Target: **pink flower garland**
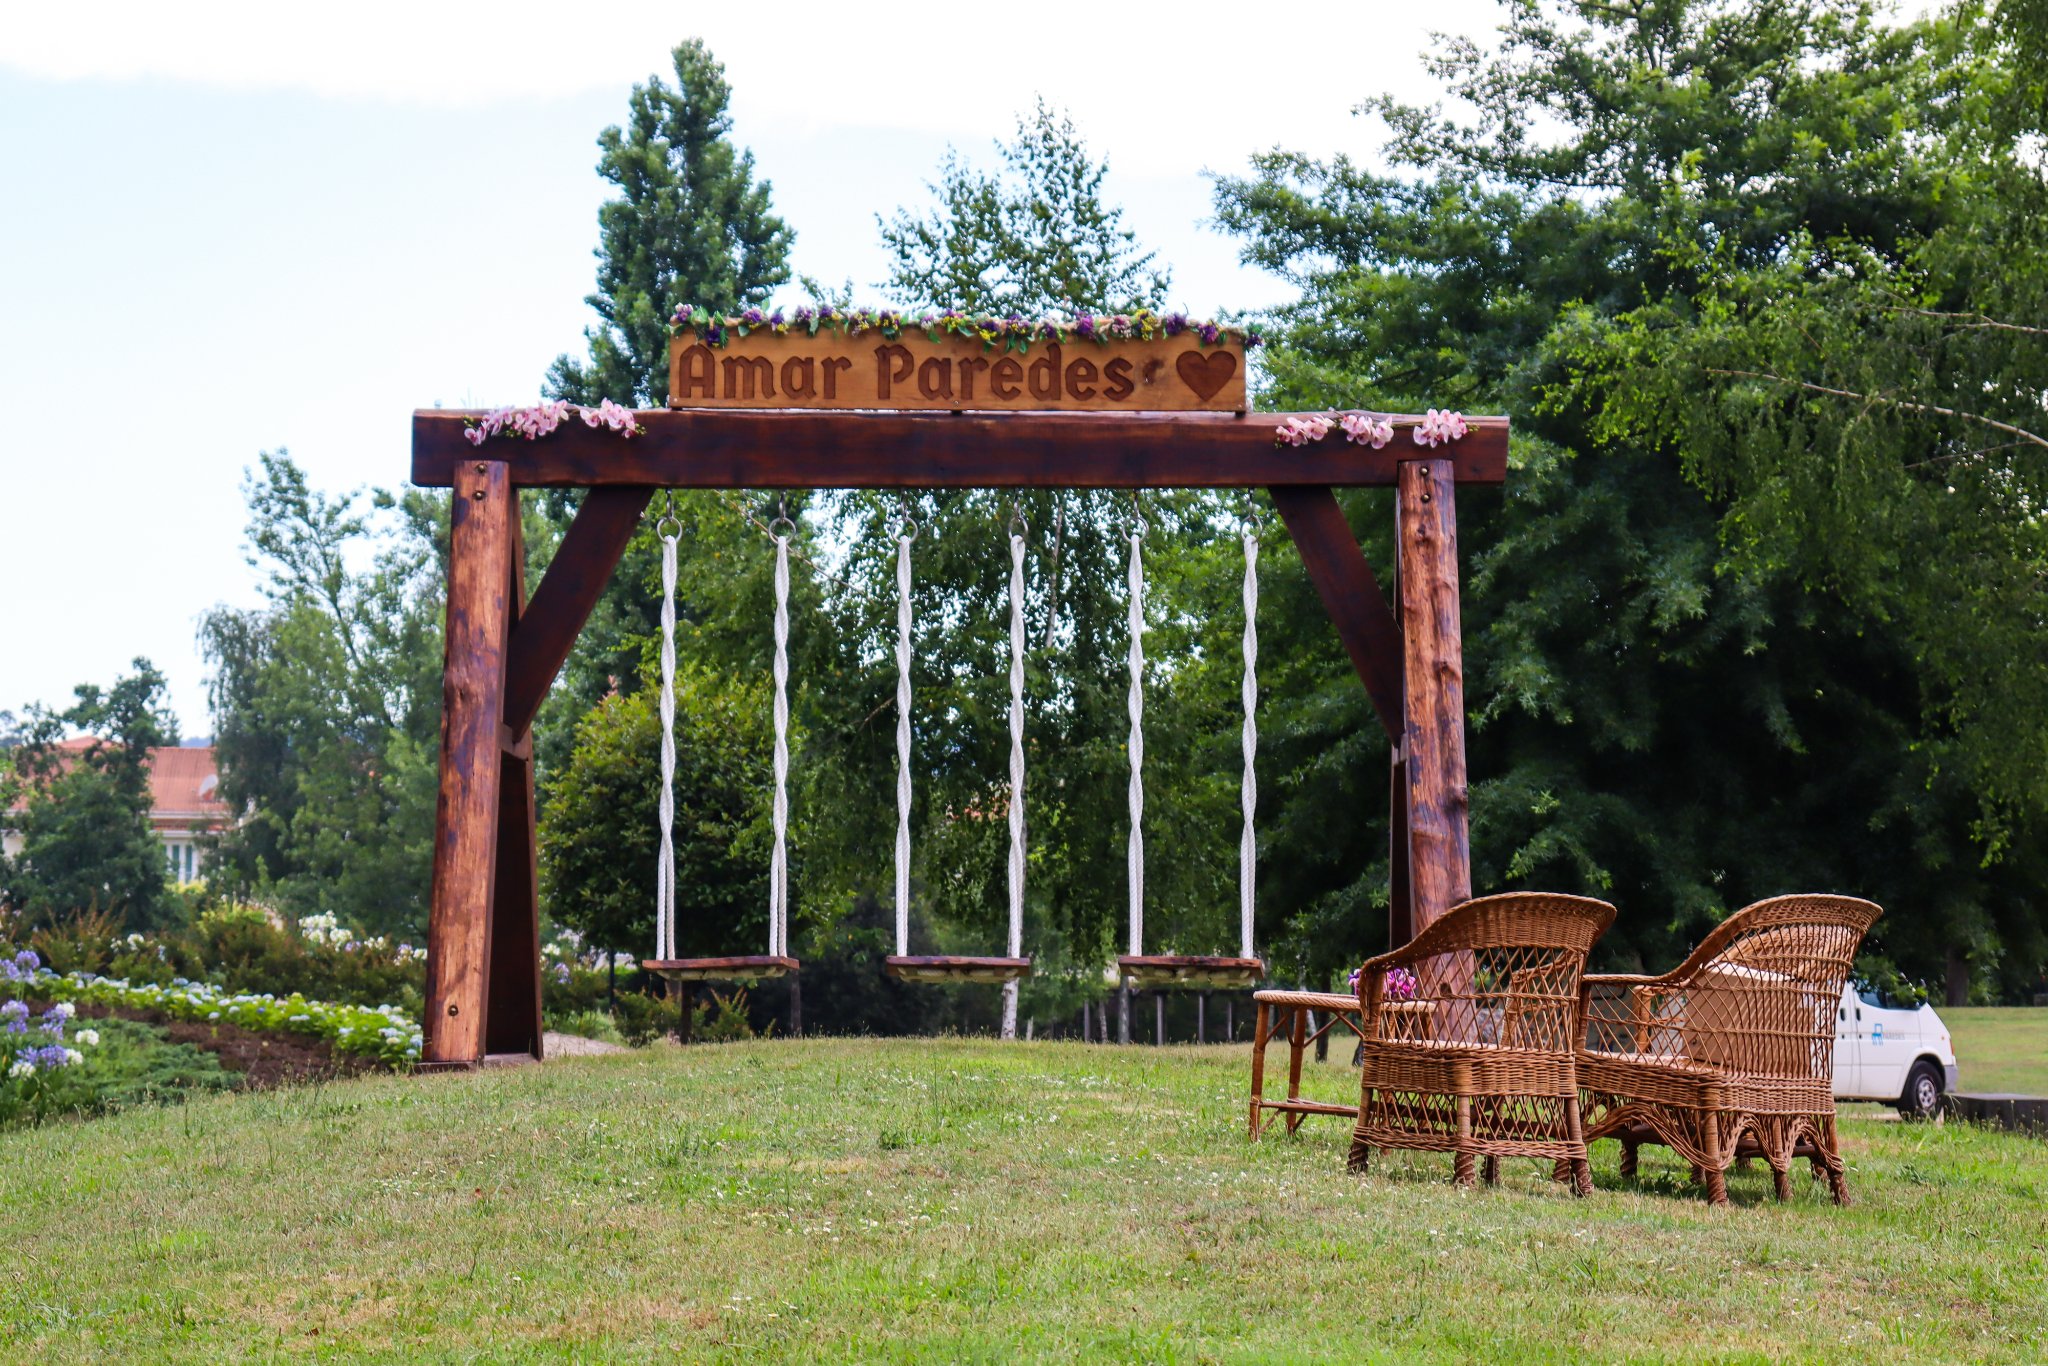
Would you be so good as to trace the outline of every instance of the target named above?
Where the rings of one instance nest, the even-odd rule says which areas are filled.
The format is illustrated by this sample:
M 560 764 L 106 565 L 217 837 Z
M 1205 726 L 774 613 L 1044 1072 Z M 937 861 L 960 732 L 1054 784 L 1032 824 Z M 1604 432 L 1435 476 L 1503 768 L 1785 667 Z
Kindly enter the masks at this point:
M 1462 438 L 1468 433 L 1468 426 L 1461 413 L 1450 410 L 1440 410 L 1432 408 L 1428 410 L 1423 420 L 1413 428 L 1413 439 L 1417 445 L 1432 447 Z
M 1394 423 L 1386 417 L 1355 411 L 1336 415 L 1299 415 L 1286 418 L 1276 428 L 1276 444 L 1299 447 L 1324 439 L 1334 426 L 1340 426 L 1347 441 L 1375 449 L 1382 449 L 1393 439 Z M 1461 413 L 1451 410 L 1430 409 L 1411 429 L 1415 444 L 1432 447 L 1462 438 L 1468 434 L 1469 428 Z
M 634 412 L 605 398 L 596 408 L 581 407 L 562 401 L 544 401 L 530 407 L 492 409 L 481 418 L 471 421 L 463 435 L 474 445 L 480 445 L 490 437 L 505 434 L 533 441 L 552 433 L 574 412 L 590 428 L 602 427 L 629 438 L 646 430 L 637 424 Z

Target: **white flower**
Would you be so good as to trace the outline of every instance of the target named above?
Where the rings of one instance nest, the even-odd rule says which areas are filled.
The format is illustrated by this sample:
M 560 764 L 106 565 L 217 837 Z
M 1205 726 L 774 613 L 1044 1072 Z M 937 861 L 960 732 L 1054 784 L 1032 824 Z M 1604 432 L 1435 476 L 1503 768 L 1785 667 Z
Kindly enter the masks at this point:
M 19 1079 L 31 1076 L 35 1073 L 36 1069 L 33 1063 L 25 1061 L 16 1061 L 10 1067 L 7 1074 L 10 1079 Z
M 76 1014 L 75 1007 L 71 1002 L 58 1002 L 52 1008 L 52 1013 L 62 1020 L 68 1020 Z
M 65 1056 L 67 1065 L 81 1065 L 84 1061 L 83 1053 L 76 1049 L 65 1049 Z
M 91 1029 L 78 1030 L 74 1037 L 77 1043 L 85 1046 L 92 1047 L 98 1046 L 101 1040 L 98 1031 Z

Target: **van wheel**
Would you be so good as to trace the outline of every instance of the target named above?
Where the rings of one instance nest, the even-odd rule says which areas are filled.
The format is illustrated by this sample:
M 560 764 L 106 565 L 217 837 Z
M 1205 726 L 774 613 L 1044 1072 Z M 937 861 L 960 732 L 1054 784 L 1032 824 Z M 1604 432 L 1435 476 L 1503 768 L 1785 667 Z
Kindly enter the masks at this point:
M 1943 1100 L 1942 1075 L 1931 1063 L 1924 1060 L 1915 1063 L 1909 1074 L 1898 1107 L 1902 1117 L 1908 1119 L 1930 1119 L 1940 1115 Z

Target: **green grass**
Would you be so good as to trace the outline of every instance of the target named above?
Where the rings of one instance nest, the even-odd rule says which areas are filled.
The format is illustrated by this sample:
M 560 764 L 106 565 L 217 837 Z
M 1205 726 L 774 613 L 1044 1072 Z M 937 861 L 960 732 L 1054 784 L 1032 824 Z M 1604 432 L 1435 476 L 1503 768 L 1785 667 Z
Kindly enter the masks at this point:
M 1596 1147 L 1596 1195 L 1574 1201 L 1531 1162 L 1510 1163 L 1502 1189 L 1454 1190 L 1447 1158 L 1393 1157 L 1362 1179 L 1344 1173 L 1344 1124 L 1326 1119 L 1248 1147 L 1242 1134 L 1246 1050 L 926 1041 L 804 1041 L 642 1051 L 456 1076 L 370 1077 L 309 1089 L 231 1096 L 0 1136 L 0 1355 L 15 1360 L 236 1360 L 321 1352 L 352 1359 L 1013 1360 L 1972 1360 L 2030 1362 L 2048 1357 L 2048 1144 L 1964 1126 L 1845 1121 L 1856 1207 L 1837 1211 L 1803 1175 L 1790 1205 L 1772 1205 L 1762 1169 L 1733 1177 L 1734 1209 L 1710 1210 L 1668 1153 L 1647 1148 L 1637 1184 L 1617 1179 L 1614 1144 Z M 1313 1090 L 1338 1097 L 1354 1073 L 1331 1063 L 1311 1068 Z
M 1938 1008 L 1940 1017 L 1949 1026 L 1960 1069 L 1960 1090 L 1972 1092 L 2004 1092 L 2048 1096 L 2048 1007 Z

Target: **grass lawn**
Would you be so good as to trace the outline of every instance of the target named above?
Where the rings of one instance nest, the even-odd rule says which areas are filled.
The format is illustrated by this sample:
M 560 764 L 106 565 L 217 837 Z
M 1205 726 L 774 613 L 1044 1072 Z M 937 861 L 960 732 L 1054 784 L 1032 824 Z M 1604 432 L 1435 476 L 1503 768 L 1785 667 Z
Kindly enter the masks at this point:
M 1960 1089 L 1967 1092 L 2004 1092 L 2048 1096 L 2048 1008 L 1937 1008 L 1942 1020 L 1948 1025 L 1959 1062 Z
M 2042 1361 L 2048 1344 L 2048 1143 L 1968 1128 L 1849 1117 L 1844 1133 L 1857 1207 L 1837 1211 L 1802 1174 L 1790 1206 L 1772 1205 L 1763 1168 L 1732 1179 L 1735 1209 L 1711 1211 L 1667 1152 L 1647 1148 L 1637 1184 L 1616 1178 L 1614 1144 L 1595 1148 L 1596 1195 L 1574 1201 L 1531 1162 L 1509 1163 L 1502 1189 L 1456 1192 L 1446 1158 L 1391 1157 L 1363 1179 L 1345 1174 L 1343 1122 L 1310 1120 L 1298 1137 L 1243 1141 L 1245 1050 L 945 1041 L 818 1041 L 655 1049 L 450 1077 L 367 1077 L 0 1135 L 0 1355 L 13 1360 L 227 1360 L 320 1352 L 357 1359 L 1010 1359 L 1575 1361 L 1601 1359 Z M 1331 1063 L 1311 1068 L 1316 1093 L 1341 1097 L 1352 1073 Z

